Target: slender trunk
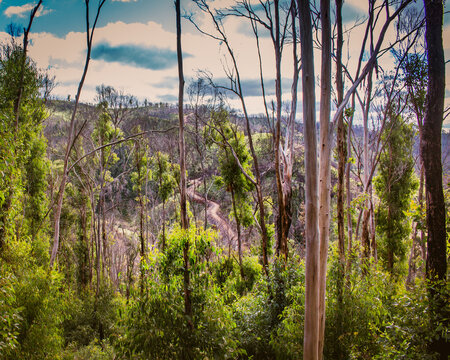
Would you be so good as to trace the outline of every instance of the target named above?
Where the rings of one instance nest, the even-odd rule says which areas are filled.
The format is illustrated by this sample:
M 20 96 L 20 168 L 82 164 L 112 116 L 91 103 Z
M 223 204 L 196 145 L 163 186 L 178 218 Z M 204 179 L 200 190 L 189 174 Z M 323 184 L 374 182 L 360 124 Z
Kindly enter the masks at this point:
M 344 184 L 345 166 L 347 154 L 346 139 L 346 132 L 343 119 L 343 114 L 340 114 L 337 124 L 337 141 L 338 163 L 337 203 L 338 244 L 340 265 L 343 271 L 344 270 L 345 258 L 345 228 L 344 197 L 345 193 Z M 342 101 L 343 95 L 342 54 L 343 39 L 342 16 L 342 10 L 343 0 L 336 0 L 336 13 L 337 35 L 337 43 L 336 47 L 337 51 L 336 56 L 336 85 L 337 101 L 339 105 Z
M 145 252 L 144 229 L 144 205 L 142 191 L 143 184 L 142 183 L 142 169 L 141 162 L 143 154 L 142 154 L 140 141 L 138 139 L 136 142 L 136 159 L 137 175 L 138 173 L 137 180 L 138 184 L 137 188 L 139 193 L 138 195 L 139 207 L 139 233 L 140 255 L 140 286 L 141 296 L 144 292 L 144 280 L 145 272 L 144 268 L 145 258 Z
M 319 214 L 318 203 L 319 205 L 318 182 L 316 125 L 315 114 L 315 103 L 314 66 L 311 15 L 308 0 L 298 0 L 300 27 L 302 62 L 303 109 L 305 152 L 305 200 L 306 204 L 305 229 L 306 246 L 305 291 L 305 315 L 303 356 L 304 360 L 318 360 L 319 338 L 319 290 L 320 286 L 319 279 Z
M 242 262 L 242 256 L 241 235 L 241 228 L 239 216 L 237 212 L 235 194 L 233 188 L 231 188 L 232 203 L 234 215 L 236 222 L 237 237 L 238 247 L 238 256 L 240 269 L 241 279 L 244 280 L 244 272 Z
M 101 252 L 102 254 L 101 245 L 101 240 L 100 235 L 101 237 L 100 224 L 100 209 L 101 207 L 99 202 L 97 205 L 97 218 L 96 245 L 96 298 L 99 294 L 100 290 L 101 267 Z
M 179 142 L 180 164 L 180 206 L 181 226 L 183 230 L 187 231 L 189 226 L 187 212 L 186 187 L 186 175 L 185 152 L 184 123 L 183 105 L 184 85 L 183 64 L 181 42 L 181 23 L 180 0 L 175 0 L 177 37 L 177 55 L 178 65 L 179 87 L 178 107 L 179 123 Z M 190 292 L 189 250 L 189 241 L 185 241 L 183 250 L 184 272 L 184 299 L 185 315 L 187 318 L 188 327 L 193 328 L 192 317 L 192 310 Z
M 331 174 L 331 158 L 332 130 L 330 126 L 331 86 L 331 33 L 330 10 L 330 0 L 320 0 L 320 13 L 322 29 L 321 89 L 320 110 L 320 151 L 319 184 L 319 234 L 320 238 L 319 279 L 319 332 L 318 355 L 319 360 L 323 358 L 323 352 L 325 328 L 325 311 L 327 258 L 330 228 L 330 212 L 331 208 L 330 204 Z
M 346 276 L 346 279 L 349 279 L 349 275 L 351 271 L 352 257 L 352 250 L 353 246 L 352 242 L 353 236 L 353 225 L 352 204 L 351 181 L 351 161 L 349 161 L 352 155 L 351 141 L 351 137 L 353 121 L 353 114 L 348 121 L 347 134 L 347 152 L 345 172 L 346 205 L 347 217 L 347 255 L 345 272 Z M 354 109 L 355 103 L 355 95 L 353 95 L 352 100 L 352 109 Z
M 425 173 L 424 167 L 422 162 L 420 176 L 419 193 L 418 198 L 419 206 L 419 210 L 422 215 L 424 205 L 423 202 L 424 181 Z M 423 227 L 420 232 L 420 246 L 422 259 L 424 264 L 426 263 L 427 254 L 426 241 L 425 230 L 424 232 Z M 422 265 L 421 269 L 423 276 L 426 273 L 424 265 Z
M 278 204 L 277 225 L 277 236 L 276 253 L 278 257 L 281 253 L 287 260 L 287 232 L 285 228 L 287 224 L 286 217 L 287 217 L 285 200 L 282 177 L 282 171 L 281 166 L 282 162 L 281 155 L 281 112 L 282 102 L 281 79 L 281 56 L 282 58 L 280 39 L 279 8 L 279 0 L 274 0 L 275 20 L 275 34 L 272 34 L 272 38 L 275 54 L 276 78 L 275 82 L 276 102 L 276 117 L 275 140 L 274 148 L 275 156 L 275 168 Z
M 426 111 L 423 126 L 421 147 L 425 174 L 428 236 L 427 243 L 426 276 L 427 275 L 430 306 L 431 325 L 435 329 L 439 323 L 444 328 L 448 328 L 449 322 L 447 310 L 448 302 L 443 292 L 446 284 L 447 260 L 446 256 L 447 242 L 445 205 L 444 201 L 442 180 L 441 144 L 445 88 L 445 68 L 442 33 L 443 21 L 443 1 L 424 0 L 425 8 L 426 29 L 425 36 L 427 47 L 428 73 L 428 86 L 426 100 Z M 450 347 L 443 336 L 431 340 L 430 349 L 439 353 L 441 360 L 449 359 Z
M 346 132 L 343 119 L 343 114 L 340 114 L 337 123 L 337 142 L 338 164 L 337 201 L 337 206 L 336 211 L 337 215 L 338 237 L 339 265 L 337 281 L 337 306 L 339 310 L 343 307 L 344 297 L 345 261 L 345 215 L 344 204 L 345 190 L 344 186 L 345 166 L 347 159 Z M 340 104 L 343 100 L 343 94 L 344 90 L 343 85 L 342 53 L 343 41 L 342 12 L 343 0 L 335 0 L 336 8 L 336 25 L 337 29 L 336 52 L 336 83 L 337 103 Z M 344 334 L 343 318 L 342 311 L 339 311 L 337 323 L 338 339 Z M 345 350 L 339 340 L 338 345 L 338 359 L 343 359 L 345 355 Z
M 166 241 L 165 226 L 166 225 L 165 222 L 166 222 L 165 217 L 165 200 L 163 200 L 162 209 L 163 215 L 162 234 L 162 250 L 164 253 Z

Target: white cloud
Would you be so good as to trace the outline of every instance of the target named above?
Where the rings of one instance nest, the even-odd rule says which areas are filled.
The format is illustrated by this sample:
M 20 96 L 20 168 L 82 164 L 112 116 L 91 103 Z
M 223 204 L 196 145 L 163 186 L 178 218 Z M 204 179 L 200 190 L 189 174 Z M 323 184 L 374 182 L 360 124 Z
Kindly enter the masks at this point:
M 27 4 L 20 6 L 11 6 L 7 8 L 4 12 L 5 15 L 9 17 L 14 16 L 14 15 L 20 17 L 25 17 L 26 13 L 27 13 L 32 10 L 34 6 L 30 3 L 31 4 Z
M 9 17 L 16 16 L 23 18 L 23 17 L 27 16 L 34 7 L 35 5 L 30 3 L 19 6 L 9 6 L 4 12 L 5 15 Z M 36 17 L 42 16 L 47 14 L 51 12 L 53 10 L 48 10 L 41 6 L 38 11 L 36 15 Z

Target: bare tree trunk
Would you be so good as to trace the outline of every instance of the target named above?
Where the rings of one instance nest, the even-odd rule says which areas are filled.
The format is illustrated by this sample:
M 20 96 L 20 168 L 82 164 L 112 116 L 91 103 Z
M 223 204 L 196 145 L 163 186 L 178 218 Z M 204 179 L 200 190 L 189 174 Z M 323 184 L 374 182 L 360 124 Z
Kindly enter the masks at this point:
M 319 263 L 319 211 L 318 207 L 319 201 L 318 182 L 316 124 L 315 115 L 315 100 L 314 67 L 311 16 L 308 0 L 298 0 L 298 6 L 300 25 L 302 64 L 303 104 L 304 137 L 305 145 L 305 200 L 306 204 L 305 229 L 306 246 L 305 293 L 305 315 L 303 356 L 304 360 L 317 360 L 319 345 L 319 290 L 320 286 L 319 277 L 320 268 Z
M 353 227 L 352 204 L 351 181 L 351 163 L 349 160 L 352 154 L 351 141 L 351 137 L 353 120 L 353 116 L 352 114 L 348 121 L 347 136 L 347 151 L 345 173 L 346 204 L 347 218 L 347 256 L 345 269 L 346 279 L 348 279 L 348 275 L 350 274 L 352 261 L 352 250 L 353 246 L 352 242 L 353 236 Z M 355 102 L 355 94 L 353 94 L 352 101 L 352 107 L 354 110 Z
M 274 0 L 275 22 L 274 34 L 272 34 L 272 38 L 274 46 L 275 54 L 276 78 L 275 84 L 276 96 L 276 116 L 275 139 L 274 149 L 275 155 L 275 168 L 278 203 L 277 226 L 277 238 L 276 251 L 277 257 L 280 253 L 287 259 L 288 254 L 287 243 L 287 233 L 288 217 L 283 186 L 281 163 L 281 113 L 282 103 L 281 80 L 281 63 L 282 53 L 280 39 L 280 28 L 279 5 L 279 0 Z
M 448 301 L 443 293 L 446 283 L 447 262 L 446 253 L 447 245 L 445 208 L 442 181 L 441 144 L 445 88 L 445 68 L 442 33 L 443 21 L 443 1 L 424 0 L 425 7 L 426 29 L 425 35 L 427 47 L 428 73 L 428 86 L 426 100 L 426 111 L 423 126 L 421 147 L 425 172 L 425 176 L 427 208 L 427 226 L 428 230 L 427 245 L 426 274 L 427 275 L 430 306 L 431 325 L 435 329 L 439 323 L 445 328 L 449 326 L 448 311 Z M 439 353 L 440 360 L 448 359 L 450 348 L 445 338 L 441 336 L 437 339 L 433 338 L 430 344 L 430 349 Z
M 180 0 L 175 0 L 177 36 L 177 56 L 178 64 L 179 86 L 178 108 L 179 122 L 179 141 L 180 163 L 180 206 L 181 226 L 183 230 L 187 231 L 189 226 L 187 212 L 186 185 L 185 143 L 184 132 L 183 96 L 184 94 L 184 85 L 183 64 L 181 42 L 181 23 Z M 189 241 L 185 241 L 183 252 L 184 268 L 184 296 L 185 314 L 187 318 L 188 325 L 191 329 L 193 327 L 192 320 L 192 310 L 190 294 L 190 282 L 189 259 Z
M 331 32 L 330 9 L 330 0 L 320 0 L 320 15 L 322 28 L 321 75 L 320 124 L 320 154 L 319 177 L 319 231 L 320 237 L 319 280 L 320 285 L 319 294 L 319 331 L 318 358 L 322 359 L 323 355 L 323 351 L 325 327 L 325 315 L 326 281 L 328 246 L 329 241 L 331 200 L 330 198 L 331 182 L 331 158 L 332 130 L 330 126 L 331 86 Z
M 369 158 L 369 131 L 368 127 L 369 119 L 369 115 L 372 93 L 372 75 L 373 71 L 371 68 L 368 73 L 367 84 L 367 89 L 365 103 L 365 107 L 363 113 L 363 124 L 364 128 L 363 147 L 363 157 L 364 179 L 363 187 L 366 194 L 366 198 L 363 209 L 363 216 L 361 241 L 363 248 L 363 259 L 367 265 L 370 257 L 370 241 L 369 224 L 371 212 L 370 205 L 371 199 L 370 194 L 369 183 L 371 180 Z M 369 13 L 369 22 L 371 38 L 371 55 L 373 51 L 373 39 L 372 35 L 373 23 L 374 0 L 370 0 L 369 3 L 370 8 Z
M 237 235 L 238 247 L 238 256 L 240 269 L 241 279 L 244 280 L 244 272 L 242 262 L 242 256 L 241 235 L 241 231 L 240 220 L 237 212 L 235 194 L 233 188 L 231 188 L 232 203 L 234 215 L 236 222 Z
M 338 238 L 339 265 L 337 281 L 337 305 L 338 309 L 343 308 L 344 296 L 345 260 L 345 212 L 344 208 L 345 186 L 344 188 L 345 167 L 347 160 L 346 131 L 344 124 L 343 113 L 338 117 L 337 126 L 337 142 L 338 164 L 337 201 L 337 206 L 336 210 L 337 214 Z M 337 29 L 336 52 L 336 82 L 337 104 L 342 103 L 344 90 L 343 83 L 342 52 L 343 42 L 342 10 L 343 0 L 335 0 L 336 8 L 336 25 Z M 339 311 L 337 323 L 338 339 L 343 335 L 344 331 L 343 325 L 344 319 L 341 311 Z M 338 341 L 338 359 L 343 359 L 345 352 L 340 341 Z
M 139 232 L 140 254 L 140 290 L 142 296 L 144 293 L 144 280 L 145 272 L 144 267 L 145 257 L 144 224 L 144 204 L 142 190 L 143 192 L 143 187 L 141 175 L 142 173 L 141 163 L 143 155 L 141 148 L 140 140 L 138 138 L 136 141 L 136 150 L 135 154 L 136 158 L 136 164 L 138 176 L 137 177 L 138 186 L 137 187 L 139 194 L 138 193 L 139 209 Z
M 345 228 L 344 197 L 345 190 L 344 185 L 345 165 L 347 158 L 346 135 L 343 119 L 343 114 L 341 114 L 338 119 L 337 126 L 337 141 L 338 163 L 337 203 L 338 244 L 340 265 L 343 271 L 344 270 L 345 264 Z M 337 35 L 336 52 L 336 85 L 337 101 L 339 105 L 343 99 L 343 95 L 342 54 L 343 39 L 342 16 L 342 10 L 343 0 L 336 0 L 336 15 Z

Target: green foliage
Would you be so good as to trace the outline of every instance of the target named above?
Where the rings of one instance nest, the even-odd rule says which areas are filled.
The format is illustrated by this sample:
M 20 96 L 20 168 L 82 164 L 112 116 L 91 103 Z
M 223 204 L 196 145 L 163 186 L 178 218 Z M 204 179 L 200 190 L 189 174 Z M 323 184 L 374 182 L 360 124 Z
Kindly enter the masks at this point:
M 280 260 L 274 263 L 268 278 L 261 276 L 251 291 L 238 299 L 232 304 L 233 314 L 236 324 L 235 335 L 246 355 L 240 358 L 271 359 L 281 359 L 298 358 L 298 353 L 293 354 L 291 349 L 300 343 L 291 331 L 294 327 L 302 330 L 304 322 L 298 323 L 296 310 L 302 307 L 304 292 L 300 291 L 304 282 L 304 266 L 299 264 L 299 258 L 289 260 L 285 268 Z
M 25 58 L 21 47 L 13 42 L 8 45 L 2 45 L 0 59 L 0 172 L 2 181 L 0 181 L 0 277 L 1 281 L 0 300 L 1 313 L 0 330 L 2 334 L 0 341 L 0 358 L 5 359 L 56 359 L 63 344 L 61 324 L 66 304 L 65 292 L 61 292 L 62 278 L 60 273 L 48 271 L 48 253 L 49 247 L 48 224 L 44 219 L 48 204 L 46 194 L 49 166 L 46 157 L 47 144 L 42 134 L 42 122 L 46 116 L 44 105 L 40 95 L 44 75 L 38 71 L 32 60 Z
M 232 210 L 230 214 L 232 217 L 237 218 L 244 227 L 248 227 L 253 223 L 252 208 L 249 201 L 248 192 L 252 190 L 253 185 L 244 174 L 244 170 L 250 177 L 254 177 L 251 171 L 251 158 L 247 146 L 243 132 L 239 130 L 230 122 L 228 112 L 224 109 L 212 112 L 210 122 L 207 128 L 209 128 L 209 142 L 217 145 L 219 149 L 218 156 L 220 177 L 217 178 L 216 183 L 224 186 L 226 190 L 234 195 L 236 211 Z
M 380 239 L 378 248 L 380 257 L 384 265 L 390 272 L 394 274 L 394 264 L 401 264 L 405 257 L 407 246 L 406 240 L 410 232 L 411 228 L 407 214 L 411 201 L 412 192 L 416 190 L 418 184 L 414 174 L 414 160 L 412 156 L 412 149 L 414 134 L 412 126 L 403 122 L 402 118 L 391 113 L 388 124 L 382 139 L 386 142 L 385 148 L 381 154 L 379 164 L 379 173 L 374 182 L 375 189 L 380 199 L 380 203 L 377 209 L 377 228 Z
M 177 185 L 176 177 L 179 170 L 175 165 L 170 162 L 168 154 L 160 152 L 156 152 L 151 159 L 152 175 L 152 179 L 157 183 L 158 189 L 158 195 L 163 202 L 167 201 L 172 194 Z
M 70 308 L 68 310 L 63 323 L 64 337 L 66 344 L 70 344 L 74 347 L 78 348 L 111 339 L 115 333 L 115 325 L 117 318 L 118 309 L 121 307 L 120 298 L 118 298 L 110 287 L 102 286 L 97 295 L 89 289 L 86 289 L 77 296 L 73 295 Z
M 146 262 L 148 270 L 146 278 L 145 291 L 142 297 L 137 297 L 131 301 L 122 319 L 122 331 L 118 343 L 118 350 L 125 358 L 146 359 L 150 358 L 163 359 L 236 358 L 237 344 L 230 335 L 230 329 L 234 327 L 229 307 L 225 304 L 209 274 L 207 260 L 214 251 L 212 245 L 215 235 L 211 230 L 205 230 L 191 226 L 187 231 L 177 228 L 168 235 L 166 251 L 162 254 L 157 251 L 150 254 Z M 191 277 L 191 296 L 193 315 L 191 328 L 184 313 L 183 280 L 183 251 L 185 241 L 189 241 L 189 261 Z

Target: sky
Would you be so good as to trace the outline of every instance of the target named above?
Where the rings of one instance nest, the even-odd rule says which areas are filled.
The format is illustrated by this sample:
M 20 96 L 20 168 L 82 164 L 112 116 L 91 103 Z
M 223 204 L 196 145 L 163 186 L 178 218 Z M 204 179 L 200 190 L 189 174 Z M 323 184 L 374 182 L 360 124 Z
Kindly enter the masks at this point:
M 107 0 L 101 12 L 93 40 L 92 58 L 81 98 L 83 102 L 95 102 L 95 87 L 102 84 L 112 86 L 125 93 L 134 95 L 141 101 L 176 103 L 178 90 L 175 13 L 173 0 Z M 38 66 L 56 77 L 57 85 L 52 94 L 58 98 L 66 99 L 68 95 L 74 98 L 84 65 L 86 49 L 85 1 L 81 0 L 45 0 L 31 29 L 29 54 L 36 62 Z M 230 63 L 225 47 L 214 40 L 200 34 L 188 20 L 182 19 L 182 41 L 185 77 L 187 85 L 196 78 L 200 72 L 208 72 L 219 83 L 227 83 L 224 68 L 229 67 Z M 263 113 L 255 38 L 246 19 L 228 18 L 224 23 L 231 44 L 236 54 L 250 114 Z M 347 31 L 343 54 L 348 58 L 347 65 L 350 70 L 354 69 L 364 31 L 364 25 L 350 31 L 357 21 L 363 22 L 367 12 L 365 0 L 346 0 L 343 9 L 344 26 Z M 31 10 L 38 0 L 0 0 L 0 41 L 5 42 L 10 37 L 6 32 L 7 25 L 13 23 L 22 27 L 27 26 Z M 270 39 L 261 29 L 261 49 L 263 61 L 263 70 L 269 99 L 274 98 L 274 54 Z M 292 47 L 288 44 L 285 48 L 282 66 L 282 80 L 284 100 L 289 101 L 292 75 Z M 181 0 L 182 11 L 193 16 L 202 29 L 213 31 L 212 25 L 206 16 L 202 15 L 191 1 Z M 444 44 L 446 61 L 450 60 L 450 15 L 446 14 L 444 21 Z M 446 66 L 446 105 L 450 105 L 450 61 Z M 388 53 L 380 59 L 380 65 L 386 69 L 392 69 L 394 64 L 392 56 Z M 231 5 L 232 0 L 207 1 L 213 9 Z M 91 25 L 96 11 L 98 0 L 90 0 Z M 386 44 L 394 38 L 395 29 L 392 25 L 386 37 Z M 316 74 L 320 68 L 320 55 L 316 52 L 315 61 Z M 230 102 L 231 106 L 239 107 L 237 100 L 232 98 Z M 450 129 L 450 116 L 443 125 Z M 299 100 L 301 100 L 301 82 L 299 82 Z M 301 113 L 301 102 L 297 110 Z M 416 6 L 421 7 L 420 0 Z M 319 91 L 315 97 L 319 99 Z

